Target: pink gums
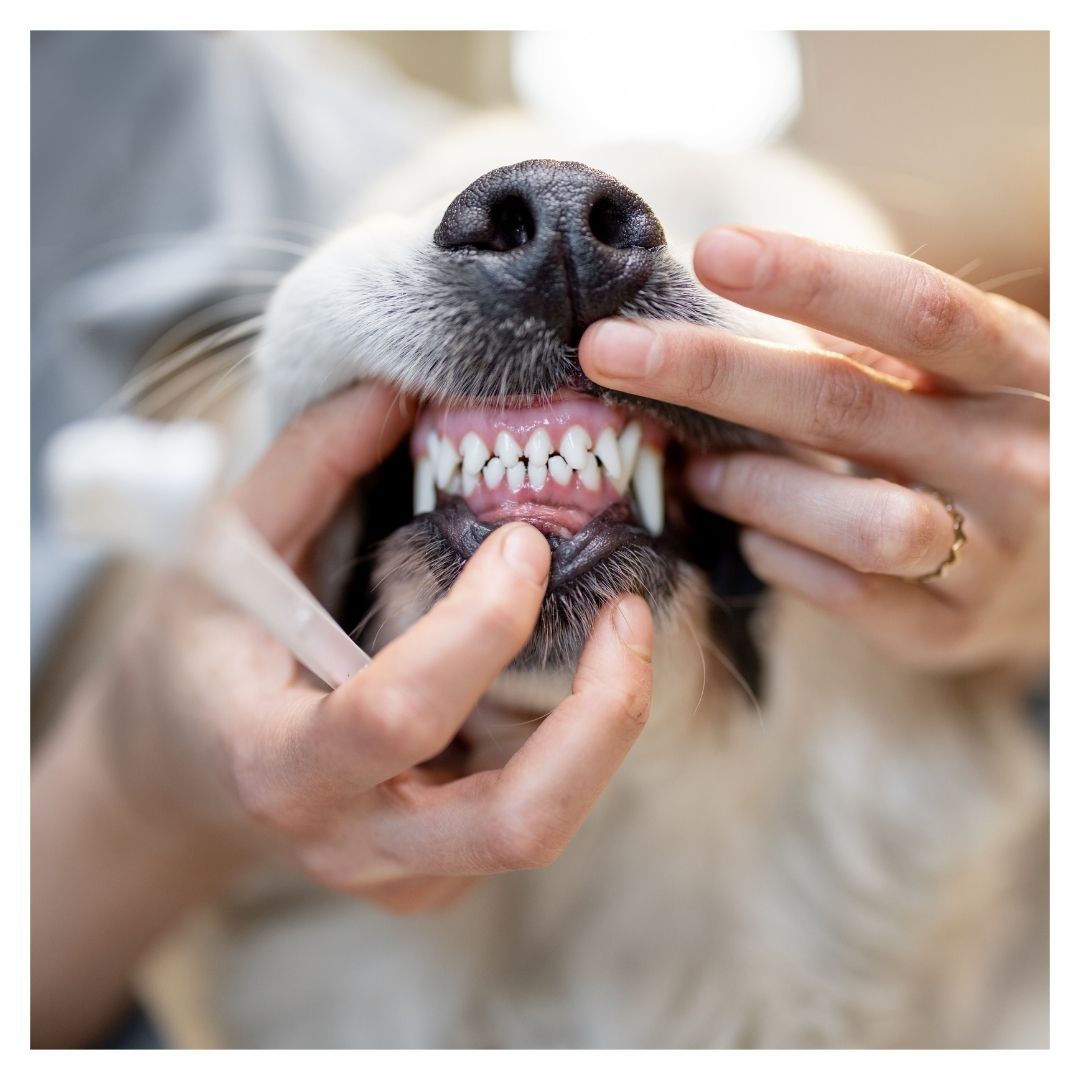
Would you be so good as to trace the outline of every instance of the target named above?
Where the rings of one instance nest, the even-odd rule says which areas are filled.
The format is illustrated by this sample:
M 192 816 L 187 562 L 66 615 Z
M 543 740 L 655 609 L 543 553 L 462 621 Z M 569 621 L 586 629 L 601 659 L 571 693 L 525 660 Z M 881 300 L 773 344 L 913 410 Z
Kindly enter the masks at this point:
M 477 434 L 494 454 L 494 444 L 500 431 L 509 432 L 523 449 L 534 429 L 546 427 L 556 454 L 563 435 L 573 426 L 582 425 L 595 441 L 604 428 L 612 428 L 617 436 L 633 418 L 642 426 L 642 444 L 662 448 L 667 436 L 660 423 L 632 411 L 607 405 L 593 397 L 565 392 L 541 403 L 457 408 L 428 407 L 419 416 L 411 440 L 411 452 L 415 461 L 426 453 L 429 432 L 447 437 L 456 449 L 469 431 Z M 623 497 L 605 475 L 598 491 L 586 488 L 575 473 L 566 487 L 559 484 L 549 475 L 542 491 L 534 491 L 527 477 L 522 489 L 512 493 L 504 479 L 495 489 L 489 489 L 482 477 L 473 492 L 464 500 L 478 520 L 489 523 L 524 520 L 551 535 L 570 536 Z

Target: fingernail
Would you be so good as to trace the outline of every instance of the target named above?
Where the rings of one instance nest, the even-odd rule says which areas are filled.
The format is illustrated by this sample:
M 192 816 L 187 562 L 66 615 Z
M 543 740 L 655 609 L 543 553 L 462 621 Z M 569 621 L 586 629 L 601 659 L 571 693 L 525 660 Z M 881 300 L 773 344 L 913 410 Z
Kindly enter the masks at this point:
M 751 288 L 756 283 L 758 266 L 764 247 L 761 241 L 752 235 L 729 229 L 715 229 L 706 234 L 698 243 L 695 254 L 695 270 L 711 284 L 732 289 Z
M 653 628 L 651 612 L 646 602 L 640 596 L 628 597 L 621 599 L 613 616 L 613 620 L 616 632 L 622 643 L 636 655 L 647 662 L 651 662 L 653 637 Z
M 550 549 L 546 540 L 538 530 L 524 523 L 507 526 L 503 531 L 501 553 L 507 564 L 537 585 L 543 585 L 548 578 L 550 563 Z
M 658 340 L 652 330 L 638 323 L 623 319 L 606 319 L 589 327 L 582 341 L 581 353 L 593 373 L 615 379 L 632 379 L 646 377 L 656 369 L 659 359 L 654 348 Z

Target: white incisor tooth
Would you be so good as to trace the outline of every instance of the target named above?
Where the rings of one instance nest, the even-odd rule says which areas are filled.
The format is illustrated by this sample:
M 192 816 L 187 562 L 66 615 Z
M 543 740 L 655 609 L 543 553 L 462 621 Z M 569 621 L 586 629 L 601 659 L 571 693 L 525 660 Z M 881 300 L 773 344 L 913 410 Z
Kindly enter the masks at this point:
M 579 476 L 582 483 L 588 490 L 598 491 L 602 483 L 602 478 L 597 458 L 593 453 L 587 453 L 585 465 L 579 471 Z
M 494 452 L 508 470 L 518 461 L 522 454 L 522 449 L 512 435 L 505 431 L 501 431 L 495 440 Z
M 573 471 L 570 465 L 566 462 L 564 458 L 558 455 L 552 455 L 547 462 L 547 468 L 552 479 L 561 486 L 565 486 L 569 484 L 573 476 Z
M 484 441 L 474 432 L 469 431 L 464 437 L 458 448 L 462 458 L 463 473 L 475 476 L 479 473 L 491 455 Z
M 526 466 L 520 461 L 518 461 L 506 470 L 506 478 L 509 489 L 512 493 L 518 492 L 524 485 L 526 474 Z
M 585 428 L 579 425 L 574 425 L 563 435 L 559 449 L 561 455 L 573 469 L 581 470 L 586 465 L 586 454 L 592 444 L 591 438 Z
M 488 488 L 494 490 L 502 481 L 506 472 L 506 468 L 502 462 L 498 457 L 494 457 L 483 467 L 483 474 L 485 483 Z
M 547 480 L 548 472 L 547 464 L 542 462 L 533 462 L 531 459 L 528 466 L 528 474 L 529 484 L 531 489 L 538 492 L 543 490 Z
M 439 437 L 435 431 L 428 431 L 426 438 L 426 445 L 428 455 L 433 463 L 437 462 L 439 457 L 440 443 Z
M 611 428 L 605 428 L 597 439 L 594 450 L 596 457 L 613 480 L 618 480 L 622 475 L 622 462 L 617 439 L 614 432 Z
M 631 421 L 619 436 L 618 441 L 621 461 L 627 473 L 632 473 L 641 439 L 641 428 L 637 421 Z
M 467 498 L 474 492 L 479 482 L 479 473 L 471 472 L 463 470 L 461 474 L 462 490 L 462 494 Z
M 436 505 L 436 490 L 434 468 L 431 458 L 425 455 L 416 462 L 414 468 L 414 514 L 419 515 L 434 510 Z
M 439 451 L 436 463 L 436 485 L 442 489 L 448 489 L 453 475 L 460 462 L 460 457 L 447 437 L 443 436 L 439 446 Z
M 662 532 L 664 523 L 663 456 L 657 449 L 649 446 L 642 446 L 639 453 L 631 482 L 641 520 L 650 533 L 657 536 Z
M 553 444 L 549 433 L 546 427 L 537 427 L 527 441 L 523 455 L 528 459 L 530 469 L 535 465 L 545 465 L 553 450 Z

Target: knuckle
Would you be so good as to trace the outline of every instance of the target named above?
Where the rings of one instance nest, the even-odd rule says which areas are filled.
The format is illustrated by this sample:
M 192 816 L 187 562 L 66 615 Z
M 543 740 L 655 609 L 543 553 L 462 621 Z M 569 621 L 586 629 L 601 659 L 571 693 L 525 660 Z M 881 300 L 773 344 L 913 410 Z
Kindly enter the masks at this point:
M 916 352 L 925 354 L 946 351 L 957 344 L 971 328 L 971 312 L 958 287 L 947 278 L 927 269 L 920 269 L 913 273 L 908 288 L 908 301 L 909 313 L 905 326 L 905 335 L 909 346 Z
M 544 821 L 543 816 L 535 811 L 525 801 L 506 802 L 494 818 L 488 842 L 491 861 L 503 870 L 519 870 L 538 869 L 551 865 L 564 849 L 566 841 Z
M 811 423 L 812 432 L 819 437 L 843 431 L 848 441 L 863 442 L 875 428 L 879 427 L 883 418 L 883 406 L 878 385 L 868 375 L 838 360 L 836 367 L 819 381 L 816 396 L 813 401 Z
M 423 734 L 422 720 L 425 708 L 412 688 L 396 683 L 373 686 L 364 698 L 361 724 L 357 727 L 365 742 L 384 748 L 392 748 L 396 753 L 419 760 L 426 756 L 428 749 Z
M 353 860 L 342 857 L 342 853 L 335 848 L 325 844 L 315 844 L 300 848 L 296 853 L 296 858 L 303 872 L 318 885 L 333 892 L 354 894 L 359 890 L 360 883 Z
M 800 246 L 798 254 L 789 251 L 773 261 L 772 274 L 778 280 L 786 280 L 793 293 L 794 304 L 807 310 L 814 310 L 832 293 L 835 276 L 835 271 L 832 254 L 828 249 L 811 246 L 804 249 Z
M 736 515 L 753 524 L 760 523 L 763 509 L 770 504 L 774 478 L 771 463 L 756 455 L 743 455 L 732 459 L 722 474 L 719 494 L 726 508 Z
M 695 344 L 693 353 L 694 359 L 686 367 L 687 375 L 686 379 L 688 395 L 691 400 L 700 400 L 705 402 L 725 398 L 731 375 L 731 365 L 725 355 L 723 345 L 710 335 L 700 338 L 700 344 Z
M 232 768 L 233 785 L 242 812 L 251 820 L 275 832 L 292 833 L 299 825 L 301 816 L 295 798 L 269 776 L 266 770 L 249 762 L 236 762 Z
M 1011 483 L 1022 489 L 1030 500 L 1043 504 L 1048 503 L 1050 495 L 1050 451 L 1049 440 L 1043 435 L 1031 437 L 1016 437 L 1003 440 L 996 455 L 995 470 L 1000 477 L 1007 477 Z
M 869 511 L 863 516 L 857 531 L 857 569 L 885 573 L 903 573 L 912 571 L 923 563 L 941 532 L 938 512 L 933 503 L 915 493 L 896 489 L 889 485 L 890 490 L 882 490 L 874 500 Z
M 633 737 L 640 733 L 646 725 L 650 711 L 650 701 L 644 686 L 636 685 L 620 685 L 615 692 L 612 702 L 612 709 L 620 727 Z

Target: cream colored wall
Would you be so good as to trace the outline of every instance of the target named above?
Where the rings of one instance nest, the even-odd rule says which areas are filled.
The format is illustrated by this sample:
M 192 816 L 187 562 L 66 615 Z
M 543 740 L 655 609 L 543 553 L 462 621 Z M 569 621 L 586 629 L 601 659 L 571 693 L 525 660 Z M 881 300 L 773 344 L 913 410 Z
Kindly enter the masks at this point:
M 979 260 L 964 276 L 977 282 L 1023 271 L 1038 272 L 1000 288 L 1009 295 L 1044 312 L 1048 309 L 1049 37 L 1045 32 L 889 32 L 801 32 L 797 35 L 803 58 L 805 105 L 790 134 L 791 141 L 831 165 L 860 187 L 894 219 L 908 251 L 918 250 L 920 257 L 953 273 Z M 503 32 L 424 32 L 357 33 L 356 39 L 374 47 L 412 77 L 476 106 L 502 105 L 514 99 L 510 73 L 510 35 Z

